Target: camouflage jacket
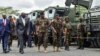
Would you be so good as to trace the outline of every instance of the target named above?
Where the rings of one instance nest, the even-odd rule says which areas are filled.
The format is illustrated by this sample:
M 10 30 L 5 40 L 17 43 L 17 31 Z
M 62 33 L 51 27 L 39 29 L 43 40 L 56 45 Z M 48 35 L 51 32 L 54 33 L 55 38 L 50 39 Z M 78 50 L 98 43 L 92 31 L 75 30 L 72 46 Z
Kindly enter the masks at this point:
M 60 19 L 59 21 L 55 20 L 51 23 L 52 27 L 57 31 L 55 32 L 61 32 L 62 30 L 62 25 L 63 27 L 62 22 Z
M 64 23 L 64 28 L 67 28 L 67 32 L 71 32 L 72 27 L 70 22 L 68 23 Z
M 39 24 L 39 31 L 42 32 L 46 32 L 48 30 L 48 26 L 49 22 L 47 19 L 38 19 L 37 21 Z

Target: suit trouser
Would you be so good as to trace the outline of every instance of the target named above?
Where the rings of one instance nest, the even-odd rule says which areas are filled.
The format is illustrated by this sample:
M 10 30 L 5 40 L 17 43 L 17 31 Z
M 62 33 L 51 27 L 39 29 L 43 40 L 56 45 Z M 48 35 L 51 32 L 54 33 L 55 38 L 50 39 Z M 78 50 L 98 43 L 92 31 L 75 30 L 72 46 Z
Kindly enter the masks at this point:
M 4 34 L 2 37 L 2 44 L 3 50 L 7 50 L 8 46 L 8 42 L 9 34 Z
M 19 47 L 20 49 L 18 50 L 23 51 L 24 45 L 24 37 L 21 33 L 21 35 L 18 35 Z
M 30 34 L 28 37 L 28 46 L 31 47 L 32 45 L 32 36 Z
M 34 42 L 37 47 L 38 44 L 38 35 L 35 35 L 34 38 Z
M 1 35 L 0 37 L 0 44 L 1 42 Z
M 9 47 L 13 46 L 12 45 L 13 38 L 16 37 L 11 35 L 10 35 L 8 43 Z
M 24 39 L 23 37 L 24 41 L 24 46 L 26 47 L 28 40 L 29 36 L 27 34 L 23 34 Z

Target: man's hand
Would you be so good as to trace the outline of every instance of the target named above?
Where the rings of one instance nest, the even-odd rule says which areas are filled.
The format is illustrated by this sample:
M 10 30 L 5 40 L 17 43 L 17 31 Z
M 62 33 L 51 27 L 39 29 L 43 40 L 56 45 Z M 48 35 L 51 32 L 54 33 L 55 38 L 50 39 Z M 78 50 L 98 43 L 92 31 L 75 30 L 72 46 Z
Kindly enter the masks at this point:
M 53 32 L 56 33 L 58 32 L 52 27 Z

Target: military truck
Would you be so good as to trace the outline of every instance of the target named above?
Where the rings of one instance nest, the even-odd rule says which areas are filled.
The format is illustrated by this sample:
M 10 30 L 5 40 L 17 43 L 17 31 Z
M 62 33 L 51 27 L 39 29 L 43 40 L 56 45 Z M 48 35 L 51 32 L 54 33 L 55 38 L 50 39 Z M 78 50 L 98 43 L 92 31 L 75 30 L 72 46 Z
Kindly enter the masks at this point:
M 86 46 L 91 47 L 100 47 L 100 3 L 99 5 L 100 0 L 66 0 L 66 4 L 65 2 L 66 6 L 70 6 L 72 4 L 76 5 L 74 6 L 79 5 L 84 7 L 87 8 L 88 12 L 86 12 L 83 16 L 84 19 L 86 24 L 85 23 L 86 27 L 86 33 L 87 37 L 86 37 L 84 42 Z M 70 12 L 71 14 L 71 11 Z M 88 45 L 87 46 L 87 44 L 88 44 Z
M 35 10 L 31 12 L 28 14 L 28 16 L 32 22 L 33 24 L 35 20 L 40 17 L 40 13 L 44 11 L 42 10 Z
M 61 7 L 57 6 L 58 7 L 51 7 L 53 6 L 49 7 L 44 10 L 45 18 L 52 19 L 54 19 L 55 15 L 57 14 L 61 17 L 67 16 L 69 12 L 69 8 L 65 7 Z

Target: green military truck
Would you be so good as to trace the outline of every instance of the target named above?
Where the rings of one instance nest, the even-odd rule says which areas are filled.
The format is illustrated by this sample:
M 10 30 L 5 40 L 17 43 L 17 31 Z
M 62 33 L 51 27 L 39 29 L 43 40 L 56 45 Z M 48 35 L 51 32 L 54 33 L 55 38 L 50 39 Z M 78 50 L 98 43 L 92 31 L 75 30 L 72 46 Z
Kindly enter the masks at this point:
M 83 14 L 84 22 L 85 20 L 86 32 L 86 37 L 84 39 L 86 40 L 84 42 L 85 46 L 90 47 L 100 47 L 100 3 L 99 5 L 100 0 L 66 0 L 65 4 L 67 5 L 65 6 L 71 6 L 69 5 L 74 4 L 76 8 L 77 5 L 82 6 L 88 10 L 87 12 Z M 76 10 L 75 9 L 75 11 L 76 11 Z M 70 12 L 71 14 L 71 11 Z

